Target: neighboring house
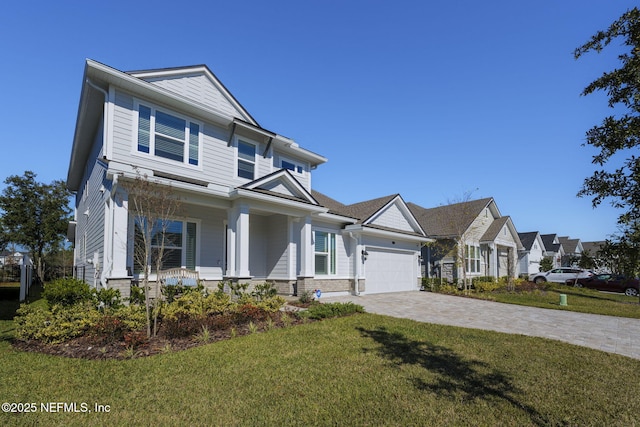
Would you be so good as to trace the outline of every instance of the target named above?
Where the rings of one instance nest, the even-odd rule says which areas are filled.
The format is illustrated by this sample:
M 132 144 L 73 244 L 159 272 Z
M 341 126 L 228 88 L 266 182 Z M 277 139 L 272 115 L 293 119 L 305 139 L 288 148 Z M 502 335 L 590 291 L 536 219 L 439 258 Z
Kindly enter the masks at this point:
M 295 141 L 261 127 L 205 65 L 134 72 L 124 72 L 87 59 L 84 75 L 67 181 L 68 188 L 76 193 L 75 216 L 70 228 L 70 236 L 75 248 L 74 265 L 88 277 L 96 277 L 96 286 L 118 288 L 126 298 L 139 267 L 134 262 L 135 227 L 126 185 L 141 176 L 170 188 L 181 199 L 184 213 L 169 224 L 173 243 L 163 268 L 180 267 L 196 270 L 207 286 L 214 287 L 221 280 L 256 283 L 270 281 L 282 295 L 318 289 L 322 291 L 352 293 L 418 289 L 420 248 L 428 239 L 400 196 L 396 195 L 359 204 L 346 206 L 312 190 L 312 171 L 326 161 L 324 157 L 300 147 Z
M 523 249 L 518 253 L 519 263 L 519 275 L 527 277 L 531 274 L 540 272 L 540 261 L 544 258 L 545 248 L 542 238 L 539 232 L 535 231 L 533 232 L 528 232 L 518 233 Z
M 580 239 L 571 239 L 567 236 L 562 237 L 558 237 L 558 240 L 562 246 L 564 250 L 564 255 L 562 258 L 562 266 L 570 267 L 573 266 L 577 266 L 583 251 L 583 247 Z
M 22 265 L 23 261 L 23 258 L 26 254 L 18 251 L 14 252 L 8 251 L 0 252 L 0 266 L 18 265 Z
M 587 256 L 591 258 L 593 262 L 594 267 L 594 271 L 601 273 L 610 273 L 609 269 L 603 266 L 603 263 L 600 257 L 599 250 L 607 243 L 604 241 L 595 241 L 593 242 L 582 242 L 582 246 L 583 250 L 582 254 Z
M 412 203 L 407 204 L 428 236 L 436 240 L 437 244 L 424 246 L 422 255 L 425 275 L 429 277 L 443 277 L 450 280 L 463 278 L 463 268 L 466 268 L 466 277 L 490 276 L 497 277 L 507 276 L 518 277 L 517 252 L 523 247 L 510 217 L 501 215 L 493 198 L 485 198 L 472 201 L 447 205 L 428 209 Z M 458 244 L 465 246 L 465 260 L 458 260 L 454 247 Z
M 562 261 L 565 254 L 564 249 L 558 238 L 557 234 L 545 234 L 541 236 L 545 250 L 544 256 L 552 259 L 552 267 L 555 268 L 562 266 Z

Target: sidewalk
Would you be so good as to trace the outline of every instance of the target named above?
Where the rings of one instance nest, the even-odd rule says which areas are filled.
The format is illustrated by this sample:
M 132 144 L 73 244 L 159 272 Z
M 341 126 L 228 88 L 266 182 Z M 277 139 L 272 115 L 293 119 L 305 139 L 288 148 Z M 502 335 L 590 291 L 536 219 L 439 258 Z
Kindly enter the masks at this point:
M 640 360 L 640 319 L 633 319 L 522 306 L 427 292 L 408 292 L 388 293 L 358 296 L 322 297 L 322 302 L 352 302 L 363 306 L 367 312 L 431 323 L 489 330 L 508 333 L 548 338 L 630 357 Z

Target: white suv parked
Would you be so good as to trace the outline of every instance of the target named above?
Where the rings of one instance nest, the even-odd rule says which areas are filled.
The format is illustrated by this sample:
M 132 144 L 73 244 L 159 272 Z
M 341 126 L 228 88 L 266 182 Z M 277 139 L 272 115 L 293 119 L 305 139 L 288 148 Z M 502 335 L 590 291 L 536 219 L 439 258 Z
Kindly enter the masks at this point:
M 546 272 L 541 272 L 532 274 L 529 276 L 529 280 L 536 283 L 539 283 L 547 281 L 565 284 L 567 279 L 586 278 L 594 275 L 590 271 L 577 268 L 567 267 L 559 267 Z

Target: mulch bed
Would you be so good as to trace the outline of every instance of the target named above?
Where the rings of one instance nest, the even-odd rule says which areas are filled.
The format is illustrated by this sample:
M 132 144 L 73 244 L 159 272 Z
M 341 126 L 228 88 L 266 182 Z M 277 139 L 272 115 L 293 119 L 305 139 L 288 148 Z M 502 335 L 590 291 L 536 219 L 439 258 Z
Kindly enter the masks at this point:
M 303 319 L 290 313 L 289 309 L 288 318 L 286 322 L 281 319 L 282 312 L 277 313 L 272 322 L 260 321 L 253 322 L 255 327 L 253 332 L 247 323 L 228 327 L 223 329 L 209 330 L 209 340 L 205 341 L 197 336 L 182 338 L 170 338 L 163 336 L 162 328 L 157 336 L 146 339 L 134 347 L 128 346 L 124 341 L 108 342 L 101 342 L 94 336 L 81 336 L 61 343 L 49 344 L 33 340 L 26 341 L 14 340 L 12 344 L 14 348 L 24 351 L 35 352 L 72 358 L 99 360 L 115 359 L 119 360 L 150 356 L 165 353 L 185 350 L 191 348 L 257 332 L 263 332 L 267 330 L 292 326 L 315 321 L 311 319 Z

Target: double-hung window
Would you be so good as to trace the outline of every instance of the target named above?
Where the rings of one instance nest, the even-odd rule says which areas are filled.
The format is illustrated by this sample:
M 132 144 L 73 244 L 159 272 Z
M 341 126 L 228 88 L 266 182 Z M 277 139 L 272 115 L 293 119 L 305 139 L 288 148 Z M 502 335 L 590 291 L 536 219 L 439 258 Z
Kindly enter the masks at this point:
M 336 234 L 322 231 L 315 231 L 315 274 L 320 275 L 336 274 Z
M 480 273 L 480 247 L 473 245 L 465 245 L 465 255 L 466 273 Z
M 161 255 L 160 269 L 185 267 L 192 270 L 196 268 L 196 250 L 197 226 L 195 222 L 169 220 L 165 221 L 157 221 L 147 230 L 147 219 L 135 219 L 134 257 L 135 273 L 142 272 L 145 253 L 148 254 L 147 263 L 155 273 Z M 149 247 L 145 251 L 145 242 L 149 242 Z
M 138 104 L 138 127 L 137 152 L 152 154 L 159 157 L 195 166 L 199 166 L 200 148 L 200 133 L 201 125 L 178 115 L 157 109 L 148 105 Z
M 256 151 L 256 147 L 255 145 L 242 140 L 238 140 L 237 149 L 238 153 L 237 168 L 237 173 L 238 177 L 245 178 L 253 180 L 255 176 Z

